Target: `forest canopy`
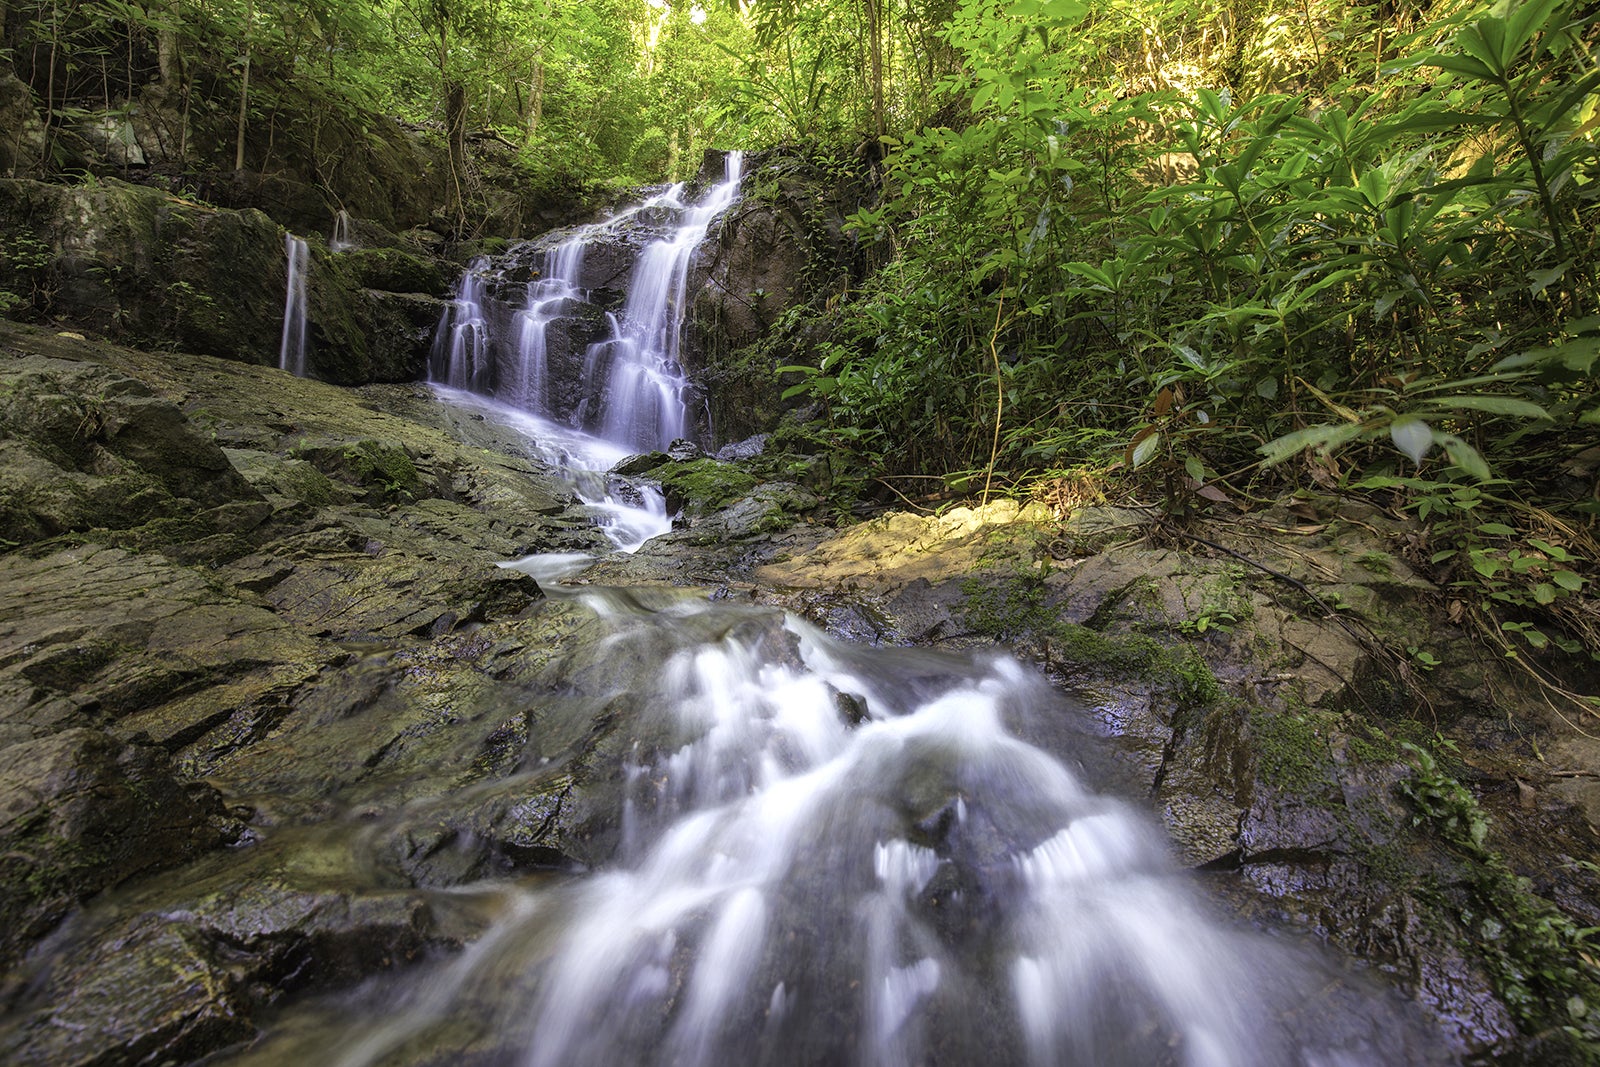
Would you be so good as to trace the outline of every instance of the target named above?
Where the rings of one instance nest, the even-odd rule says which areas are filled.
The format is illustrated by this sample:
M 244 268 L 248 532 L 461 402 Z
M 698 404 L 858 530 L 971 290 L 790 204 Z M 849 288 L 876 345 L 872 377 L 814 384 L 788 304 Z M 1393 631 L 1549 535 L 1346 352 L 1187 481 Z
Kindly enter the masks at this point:
M 180 114 L 176 167 L 269 171 L 293 140 L 318 174 L 383 114 L 441 138 L 460 205 L 468 200 L 474 138 L 515 150 L 529 182 L 555 188 L 688 177 L 707 148 L 799 146 L 823 168 L 866 178 L 874 194 L 848 225 L 871 270 L 785 315 L 761 351 L 855 488 L 908 495 L 931 478 L 957 492 L 1079 493 L 1114 480 L 1180 514 L 1286 489 L 1373 493 L 1430 524 L 1426 557 L 1439 580 L 1470 582 L 1488 611 L 1560 611 L 1586 584 L 1575 562 L 1600 552 L 1582 531 L 1597 513 L 1600 323 L 1595 294 L 1600 89 L 1594 5 L 1572 0 L 1413 3 L 1409 0 L 933 0 L 751 0 L 747 3 L 653 0 L 8 0 L 2 37 L 11 68 L 41 104 L 49 136 L 93 123 L 110 139 L 139 111 Z M 1595 623 L 1573 607 L 1569 632 L 1600 640 Z M 1536 645 L 1546 636 L 1508 617 L 1509 633 Z M 42 165 L 71 169 L 63 138 Z

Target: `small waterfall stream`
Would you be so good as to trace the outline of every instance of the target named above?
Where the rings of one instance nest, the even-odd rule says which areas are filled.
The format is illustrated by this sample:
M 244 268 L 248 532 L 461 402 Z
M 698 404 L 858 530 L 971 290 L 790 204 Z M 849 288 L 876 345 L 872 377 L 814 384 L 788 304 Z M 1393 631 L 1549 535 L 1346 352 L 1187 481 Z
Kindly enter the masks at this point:
M 1030 1067 L 1345 1067 L 1439 1062 L 1377 997 L 1290 947 L 1221 925 L 1170 859 L 1161 834 L 1142 813 L 1087 786 L 1083 769 L 1050 753 L 1064 749 L 1095 765 L 1090 717 L 1009 656 L 849 646 L 780 611 L 712 602 L 689 591 L 560 586 L 568 559 L 539 556 L 509 564 L 547 581 L 551 595 L 579 601 L 608 624 L 596 654 L 621 670 L 610 713 L 625 721 L 615 859 L 600 869 L 557 879 L 493 880 L 448 891 L 440 903 L 496 916 L 457 957 L 387 978 L 321 1007 L 320 1022 L 303 1020 L 243 1059 L 247 1067 L 306 1061 L 348 1067 L 408 1067 L 459 1062 L 508 1067 L 790 1067 L 1012 1064 Z
M 287 267 L 286 293 L 280 347 L 279 368 L 300 377 L 307 376 L 308 311 L 307 280 L 309 268 L 309 250 L 306 240 L 286 233 L 285 240 Z

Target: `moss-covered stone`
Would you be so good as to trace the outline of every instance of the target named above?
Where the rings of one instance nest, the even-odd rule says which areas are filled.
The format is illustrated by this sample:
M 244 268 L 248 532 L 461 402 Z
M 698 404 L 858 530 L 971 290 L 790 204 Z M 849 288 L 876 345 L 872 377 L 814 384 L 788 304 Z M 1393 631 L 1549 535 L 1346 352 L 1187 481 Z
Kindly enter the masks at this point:
M 704 516 L 722 509 L 736 500 L 749 494 L 758 484 L 757 478 L 742 467 L 708 458 L 702 458 L 684 462 L 670 461 L 649 469 L 645 476 L 659 484 L 664 492 L 668 511 L 682 511 L 688 517 Z
M 447 273 L 437 261 L 424 258 L 396 248 L 361 248 L 334 253 L 333 257 L 361 287 L 397 293 L 420 293 L 438 297 L 448 295 L 454 283 L 453 272 Z

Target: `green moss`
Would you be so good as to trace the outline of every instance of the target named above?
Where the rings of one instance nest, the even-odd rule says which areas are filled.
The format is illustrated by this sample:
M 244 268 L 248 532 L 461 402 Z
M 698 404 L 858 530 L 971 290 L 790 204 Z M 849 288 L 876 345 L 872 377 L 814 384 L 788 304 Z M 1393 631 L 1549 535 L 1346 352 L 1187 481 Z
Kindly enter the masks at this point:
M 1213 706 L 1222 696 L 1221 686 L 1205 660 L 1194 650 L 1169 648 L 1146 634 L 1115 634 L 1059 619 L 1047 599 L 1048 559 L 1033 569 L 1022 568 L 965 579 L 961 588 L 966 597 L 963 619 L 975 633 L 999 640 L 1025 641 L 1039 647 L 1048 659 L 1083 670 L 1135 678 L 1172 691 L 1173 697 L 1183 707 Z
M 1299 713 L 1289 710 L 1277 712 L 1254 708 L 1249 717 L 1249 728 L 1258 779 L 1264 784 L 1287 792 L 1304 793 L 1318 785 L 1332 781 L 1334 774 L 1330 751 L 1313 713 Z
M 293 460 L 285 464 L 277 480 L 288 496 L 307 504 L 318 507 L 327 505 L 332 499 L 334 486 L 332 481 L 312 464 L 302 461 Z
M 1561 1033 L 1580 1062 L 1600 1064 L 1600 969 L 1594 962 L 1593 930 L 1580 929 L 1564 912 L 1533 892 L 1530 881 L 1517 875 L 1499 852 L 1487 847 L 1490 821 L 1469 789 L 1442 769 L 1428 748 L 1405 744 L 1414 764 L 1413 774 L 1400 785 L 1416 812 L 1415 824 L 1428 827 L 1464 859 L 1464 894 L 1433 889 L 1434 902 L 1453 914 L 1464 933 L 1461 947 L 1485 960 L 1498 993 L 1526 1033 Z
M 215 527 L 210 520 L 198 515 L 185 515 L 154 518 L 140 526 L 110 534 L 105 539 L 108 544 L 140 551 L 149 551 L 180 543 L 198 541 L 215 533 Z
M 1056 621 L 1049 627 L 1053 654 L 1062 659 L 1087 667 L 1097 667 L 1120 673 L 1147 673 L 1153 665 L 1168 657 L 1168 650 L 1148 636 L 1135 634 L 1115 636 L 1096 631 L 1087 627 L 1067 622 Z
M 336 255 L 337 261 L 342 263 L 361 287 L 399 293 L 419 293 L 439 295 L 447 291 L 450 284 L 437 263 L 393 248 L 353 249 Z
M 662 487 L 670 510 L 683 510 L 690 514 L 710 514 L 749 494 L 758 484 L 757 478 L 742 467 L 708 458 L 684 462 L 669 462 L 650 471 L 648 476 Z
M 1365 722 L 1358 722 L 1346 742 L 1346 752 L 1353 761 L 1363 764 L 1389 764 L 1398 759 L 1401 751 L 1396 741 L 1385 732 Z
M 421 481 L 413 461 L 403 448 L 391 444 L 370 440 L 365 440 L 346 447 L 343 451 L 346 469 L 357 484 L 378 487 L 385 497 L 394 500 L 412 500 L 420 494 Z
M 1356 562 L 1368 572 L 1377 576 L 1390 576 L 1393 572 L 1393 559 L 1385 553 L 1375 550 L 1366 552 L 1357 558 Z

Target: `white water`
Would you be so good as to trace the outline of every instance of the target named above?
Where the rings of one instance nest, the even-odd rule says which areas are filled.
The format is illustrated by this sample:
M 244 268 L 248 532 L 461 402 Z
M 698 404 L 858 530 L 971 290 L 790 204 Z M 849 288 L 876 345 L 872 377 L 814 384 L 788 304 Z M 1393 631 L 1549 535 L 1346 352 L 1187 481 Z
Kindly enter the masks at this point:
M 581 501 L 592 509 L 592 518 L 619 551 L 633 552 L 649 539 L 672 528 L 661 490 L 649 484 L 632 485 L 606 473 L 631 453 L 614 444 L 482 395 L 436 385 L 433 389 L 450 405 L 477 411 L 498 424 L 523 435 L 536 458 L 559 471 Z M 580 554 L 574 558 L 592 563 L 592 557 Z
M 454 389 L 490 393 L 493 383 L 493 376 L 489 324 L 484 300 L 486 260 L 480 257 L 471 262 L 462 278 L 457 296 L 446 310 L 439 327 L 431 380 Z
M 279 368 L 302 378 L 307 374 L 307 342 L 308 334 L 307 311 L 307 276 L 309 269 L 309 249 L 305 240 L 286 233 L 287 284 L 280 345 Z
M 613 318 L 612 337 L 591 353 L 588 391 L 603 396 L 604 436 L 637 449 L 665 448 L 685 434 L 685 396 L 688 385 L 680 360 L 683 325 L 690 303 L 686 282 L 693 253 L 704 239 L 712 221 L 734 202 L 742 175 L 742 152 L 727 153 L 724 180 L 712 188 L 699 205 L 685 205 L 681 200 L 682 187 L 674 186 L 655 203 L 683 211 L 675 231 L 644 248 L 630 279 L 627 302 L 620 319 Z
M 570 312 L 573 304 L 583 301 L 587 296 L 578 285 L 586 243 L 579 237 L 547 251 L 542 276 L 528 283 L 527 305 L 516 317 L 518 340 L 515 378 L 510 391 L 513 403 L 534 414 L 549 417 L 553 414 L 550 395 L 550 374 L 547 357 L 547 331 L 550 323 L 561 314 Z
M 686 407 L 690 385 L 681 362 L 684 319 L 692 302 L 687 283 L 692 259 L 716 218 L 735 201 L 742 172 L 742 153 L 729 152 L 724 177 L 698 204 L 684 201 L 685 186 L 676 184 L 606 221 L 579 228 L 565 241 L 546 251 L 538 277 L 527 284 L 521 308 L 496 314 L 486 283 L 497 267 L 486 259 L 474 260 L 463 276 L 457 295 L 440 320 L 430 364 L 432 382 L 485 394 L 549 419 L 568 414 L 605 440 L 630 452 L 667 448 L 690 431 Z M 661 227 L 664 235 L 641 249 L 631 273 L 625 307 L 608 317 L 607 338 L 587 348 L 579 390 L 583 395 L 574 412 L 562 413 L 553 396 L 548 334 L 553 321 L 568 316 L 591 295 L 580 284 L 586 251 L 598 241 L 619 242 L 621 234 L 637 226 Z
M 349 215 L 344 209 L 340 209 L 336 214 L 332 233 L 329 240 L 329 250 L 335 252 L 341 252 L 350 250 L 356 247 L 356 243 L 350 234 Z
M 624 771 L 617 861 L 564 887 L 537 889 L 500 883 L 472 889 L 497 898 L 502 917 L 458 960 L 429 974 L 348 1041 L 341 1067 L 442 1062 L 469 1046 L 481 1062 L 537 1067 L 910 1064 L 1138 1065 L 1347 1067 L 1385 1061 L 1375 1027 L 1315 1037 L 1296 1034 L 1287 1015 L 1318 989 L 1283 949 L 1218 926 L 1170 864 L 1161 835 L 1138 813 L 1089 789 L 1068 766 L 1018 735 L 1019 726 L 1069 710 L 1015 660 L 845 647 L 794 619 L 687 598 L 644 609 L 630 590 L 575 592 L 613 624 L 612 658 L 627 663 L 634 649 L 676 644 L 653 674 L 626 694 L 635 743 Z M 840 713 L 845 693 L 865 715 Z

